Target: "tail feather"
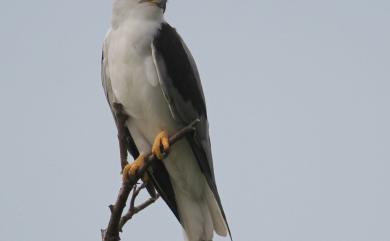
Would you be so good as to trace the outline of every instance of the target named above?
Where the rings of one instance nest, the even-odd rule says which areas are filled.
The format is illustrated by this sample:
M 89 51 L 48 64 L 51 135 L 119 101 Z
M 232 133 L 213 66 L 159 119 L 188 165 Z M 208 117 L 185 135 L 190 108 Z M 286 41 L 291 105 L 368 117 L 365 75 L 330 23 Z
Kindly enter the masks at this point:
M 226 236 L 228 232 L 226 224 L 216 200 L 208 185 L 206 185 L 207 187 L 205 191 L 205 194 L 202 199 L 197 200 L 193 198 L 185 193 L 176 193 L 176 197 L 179 211 L 180 215 L 180 219 L 184 229 L 187 241 L 212 241 L 214 231 L 219 235 Z
M 180 219 L 182 223 L 188 241 L 195 241 L 212 240 L 213 236 L 213 222 L 210 214 L 208 208 L 207 203 L 203 200 L 195 200 L 188 196 L 184 194 L 185 195 L 176 195 L 180 215 Z
M 227 226 L 225 220 L 222 215 L 222 213 L 216 200 L 213 194 L 210 189 L 211 188 L 207 188 L 206 198 L 208 206 L 209 211 L 212 219 L 214 229 L 217 234 L 221 236 L 227 236 L 228 230 L 227 231 Z

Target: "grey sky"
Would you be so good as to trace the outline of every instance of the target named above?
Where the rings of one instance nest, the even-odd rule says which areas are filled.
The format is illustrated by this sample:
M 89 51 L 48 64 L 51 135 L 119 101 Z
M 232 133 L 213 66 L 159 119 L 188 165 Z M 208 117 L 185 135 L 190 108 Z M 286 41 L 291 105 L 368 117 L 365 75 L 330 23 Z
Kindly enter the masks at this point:
M 190 48 L 198 64 L 204 87 L 207 102 L 217 182 L 235 240 L 294 241 L 390 241 L 390 175 L 390 129 L 389 98 L 390 84 L 390 1 L 369 0 L 351 0 L 305 1 L 301 0 L 183 1 L 169 0 L 165 19 L 175 26 Z M 100 80 L 100 66 L 101 44 L 110 22 L 111 1 L 60 1 L 39 0 L 35 1 L 0 1 L 1 56 L 0 61 L 1 84 L 0 107 L 2 111 L 0 122 L 0 239 L 10 241 L 66 241 L 73 240 L 100 241 L 99 230 L 107 224 L 109 212 L 107 206 L 114 201 L 120 183 L 118 150 L 114 124 L 102 91 Z M 122 240 L 183 240 L 180 226 L 163 202 L 159 202 L 136 217 L 125 230 Z

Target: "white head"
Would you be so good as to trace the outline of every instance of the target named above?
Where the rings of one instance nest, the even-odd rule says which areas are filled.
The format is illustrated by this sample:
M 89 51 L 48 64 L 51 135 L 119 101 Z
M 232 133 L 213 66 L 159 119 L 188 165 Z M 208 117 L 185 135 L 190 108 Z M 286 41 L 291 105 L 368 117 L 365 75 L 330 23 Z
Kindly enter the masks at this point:
M 167 0 L 113 0 L 112 24 L 115 25 L 131 16 L 131 18 L 137 18 L 148 19 L 161 18 L 164 12 L 165 12 Z

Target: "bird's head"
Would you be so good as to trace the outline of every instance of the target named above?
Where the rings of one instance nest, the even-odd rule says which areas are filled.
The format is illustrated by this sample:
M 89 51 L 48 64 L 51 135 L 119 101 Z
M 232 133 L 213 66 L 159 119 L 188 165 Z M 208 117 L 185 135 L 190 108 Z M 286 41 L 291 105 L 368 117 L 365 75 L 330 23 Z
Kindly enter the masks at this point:
M 164 10 L 162 11 L 165 11 L 166 7 L 167 0 L 136 0 L 140 2 L 138 3 L 145 4 L 150 4 L 158 7 Z
M 148 5 L 151 6 L 155 6 L 165 11 L 167 0 L 113 0 L 113 6 L 117 6 L 119 8 L 130 8 L 134 9 L 135 8 L 144 6 Z
M 112 26 L 117 26 L 122 22 L 129 18 L 152 19 L 161 19 L 165 11 L 167 0 L 113 0 L 112 17 Z

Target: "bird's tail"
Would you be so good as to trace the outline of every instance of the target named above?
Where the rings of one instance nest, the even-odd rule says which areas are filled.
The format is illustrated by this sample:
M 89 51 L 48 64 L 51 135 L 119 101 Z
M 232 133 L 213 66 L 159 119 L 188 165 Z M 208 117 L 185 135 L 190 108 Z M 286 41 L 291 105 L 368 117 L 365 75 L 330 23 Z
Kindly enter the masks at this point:
M 180 215 L 182 225 L 183 225 L 187 241 L 212 241 L 214 231 L 219 235 L 223 236 L 227 236 L 227 226 L 225 222 L 216 200 L 207 183 L 205 193 L 202 198 L 198 200 L 193 198 L 189 196 L 184 193 L 176 197 Z

